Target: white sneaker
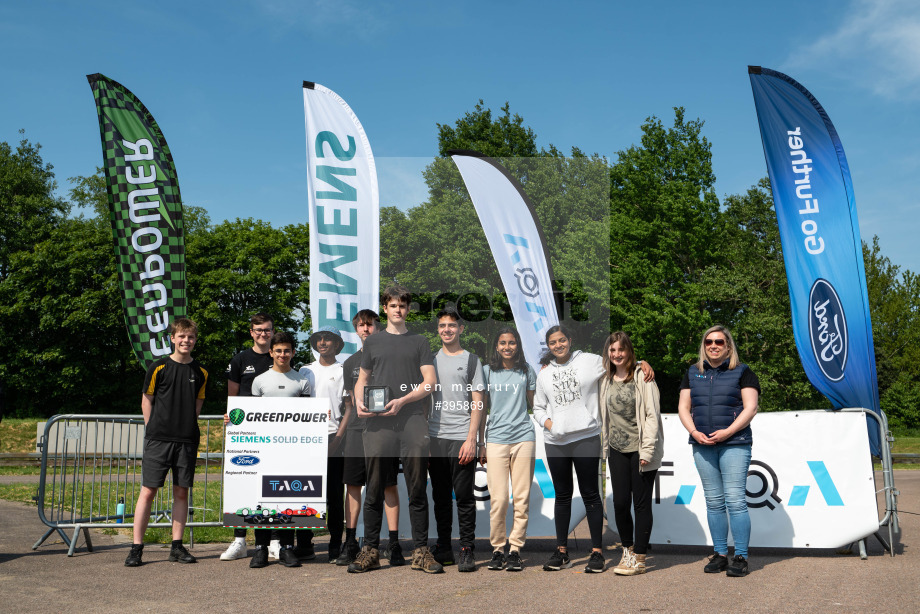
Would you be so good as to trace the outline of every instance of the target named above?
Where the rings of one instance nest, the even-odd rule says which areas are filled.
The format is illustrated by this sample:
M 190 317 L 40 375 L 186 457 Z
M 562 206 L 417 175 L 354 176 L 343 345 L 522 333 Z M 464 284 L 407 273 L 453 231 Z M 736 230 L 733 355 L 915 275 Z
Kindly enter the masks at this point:
M 245 558 L 247 555 L 247 547 L 245 541 L 241 541 L 234 539 L 234 540 L 223 554 L 222 553 L 219 560 L 226 561 L 230 561 Z
M 269 560 L 278 560 L 280 556 L 280 549 L 281 549 L 279 540 L 271 540 L 268 550 L 268 556 Z

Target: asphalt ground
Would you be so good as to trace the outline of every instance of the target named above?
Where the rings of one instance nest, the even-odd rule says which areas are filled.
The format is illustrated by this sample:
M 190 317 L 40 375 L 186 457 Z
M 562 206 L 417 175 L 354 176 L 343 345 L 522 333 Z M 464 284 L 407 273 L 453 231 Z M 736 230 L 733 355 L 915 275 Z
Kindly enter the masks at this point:
M 67 546 L 55 535 L 36 551 L 30 549 L 47 528 L 38 521 L 35 507 L 0 500 L 0 612 L 113 612 L 117 611 L 278 613 L 299 612 L 487 611 L 492 612 L 594 611 L 629 612 L 809 611 L 814 612 L 869 611 L 916 612 L 920 609 L 920 555 L 911 545 L 920 531 L 920 471 L 896 471 L 895 480 L 901 494 L 899 501 L 902 538 L 896 542 L 896 557 L 890 557 L 873 537 L 868 541 L 869 559 L 861 560 L 857 554 L 841 555 L 831 550 L 751 549 L 751 573 L 743 579 L 701 572 L 710 550 L 696 547 L 655 546 L 650 554 L 650 571 L 643 576 L 618 577 L 610 569 L 602 574 L 583 573 L 589 550 L 588 529 L 580 525 L 569 543 L 575 564 L 573 569 L 547 573 L 540 569 L 553 550 L 554 539 L 529 538 L 524 554 L 525 570 L 515 573 L 485 569 L 491 551 L 486 540 L 477 541 L 477 572 L 460 574 L 455 566 L 436 576 L 405 568 L 383 568 L 364 574 L 351 574 L 326 562 L 326 538 L 317 538 L 317 559 L 297 569 L 274 564 L 259 570 L 248 569 L 248 559 L 229 562 L 218 561 L 225 544 L 196 545 L 192 551 L 200 560 L 195 566 L 167 562 L 168 548 L 148 544 L 141 568 L 124 568 L 130 538 L 92 533 L 94 552 L 87 552 L 81 540 L 75 557 L 66 557 Z M 619 560 L 619 550 L 606 550 L 609 569 Z M 606 532 L 605 545 L 616 541 L 615 533 Z M 401 542 L 408 556 L 408 541 Z

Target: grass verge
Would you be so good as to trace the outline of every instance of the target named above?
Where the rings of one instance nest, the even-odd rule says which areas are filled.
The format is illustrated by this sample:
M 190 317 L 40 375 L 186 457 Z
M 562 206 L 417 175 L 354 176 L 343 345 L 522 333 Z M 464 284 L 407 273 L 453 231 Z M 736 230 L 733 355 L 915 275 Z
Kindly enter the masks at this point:
M 204 499 L 204 488 L 193 488 L 193 508 L 190 520 L 201 521 L 213 521 L 218 519 L 221 501 L 219 487 L 208 489 L 207 500 Z M 0 484 L 0 499 L 36 505 L 37 486 L 33 484 Z M 196 527 L 195 532 L 195 541 L 201 543 L 230 542 L 233 536 L 233 529 L 218 527 Z M 89 514 L 92 506 L 92 513 L 103 515 L 108 513 L 114 515 L 114 507 L 112 502 L 95 500 L 90 507 L 90 493 L 83 493 L 82 504 L 78 500 L 75 504 L 78 510 L 78 515 L 84 516 Z M 167 544 L 171 542 L 171 530 L 167 528 L 147 529 L 144 542 Z M 129 537 L 133 534 L 130 528 L 119 529 L 115 522 L 102 531 L 107 534 L 121 534 Z M 67 488 L 61 498 L 69 504 L 74 503 L 72 488 Z M 54 506 L 50 499 L 50 495 L 46 495 L 46 510 Z M 127 505 L 129 513 L 133 507 L 133 501 Z M 188 528 L 183 539 L 188 540 Z M 106 507 L 107 503 L 109 508 L 107 512 Z
M 5 418 L 0 424 L 0 453 L 31 453 L 36 451 L 36 425 L 38 421 L 34 419 L 15 419 Z

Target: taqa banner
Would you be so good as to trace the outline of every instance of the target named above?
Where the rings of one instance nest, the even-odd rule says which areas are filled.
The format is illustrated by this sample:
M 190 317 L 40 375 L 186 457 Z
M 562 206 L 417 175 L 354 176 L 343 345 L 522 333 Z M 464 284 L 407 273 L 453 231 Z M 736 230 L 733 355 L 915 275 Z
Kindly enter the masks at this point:
M 314 398 L 228 397 L 227 413 L 230 421 L 225 432 L 223 505 L 223 526 L 269 528 L 324 528 L 326 511 L 326 477 L 328 434 L 328 400 Z
M 555 537 L 554 510 L 556 494 L 546 460 L 543 438 L 543 428 L 534 421 L 536 436 L 536 447 L 535 469 L 531 487 L 527 535 L 531 537 Z M 474 492 L 476 500 L 476 537 L 488 539 L 490 535 L 490 518 L 491 496 L 487 485 L 486 469 L 477 462 L 475 475 Z M 573 488 L 572 505 L 569 531 L 570 535 L 586 516 L 586 510 L 573 469 Z M 408 505 L 401 505 L 399 525 L 401 538 L 411 538 Z M 513 525 L 513 503 L 509 479 L 509 503 L 506 515 L 506 529 L 509 534 Z M 436 524 L 429 483 L 429 535 L 436 535 Z M 404 502 L 408 500 L 408 494 L 403 473 L 400 471 L 397 484 L 400 500 Z M 453 505 L 452 537 L 459 538 L 459 533 L 456 505 Z M 363 508 L 358 527 L 358 535 L 363 536 Z M 598 459 L 598 471 L 600 480 L 600 459 Z
M 545 333 L 551 327 L 559 323 L 552 285 L 552 273 L 547 245 L 533 205 L 518 182 L 496 161 L 477 152 L 462 150 L 453 150 L 448 152 L 458 167 L 486 236 L 509 302 L 517 328 L 521 336 L 525 358 L 535 370 L 539 371 L 539 360 L 545 350 Z
M 151 113 L 126 87 L 100 74 L 87 75 L 95 99 L 101 135 L 110 214 L 126 324 L 131 344 L 140 363 L 145 369 L 158 358 L 172 352 L 167 329 L 170 321 L 186 315 L 185 255 L 182 208 L 176 169 L 167 143 Z
M 310 243 L 310 312 L 313 330 L 330 325 L 340 330 L 345 343 L 338 360 L 343 360 L 358 351 L 360 344 L 351 321 L 360 309 L 379 310 L 379 195 L 375 162 L 367 136 L 357 117 L 345 101 L 333 91 L 319 84 L 303 81 L 303 92 L 305 113 Z
M 837 548 L 878 532 L 879 523 L 873 468 L 865 431 L 866 415 L 861 412 L 818 411 L 760 413 L 752 423 L 753 437 L 752 459 L 746 486 L 748 507 L 752 526 L 751 547 Z M 656 476 L 652 502 L 654 521 L 651 542 L 657 544 L 713 545 L 708 527 L 703 489 L 693 458 L 686 431 L 676 414 L 662 415 L 665 446 L 663 464 Z M 607 518 L 613 528 L 612 483 L 607 479 Z
M 748 67 L 780 233 L 791 302 L 793 329 L 798 351 L 807 376 L 813 385 L 830 400 L 834 408 L 855 407 L 880 411 L 870 312 L 855 200 L 847 161 L 838 134 L 824 109 L 808 90 L 787 75 L 766 68 Z M 877 424 L 871 419 L 867 420 L 872 451 L 877 456 L 880 451 Z

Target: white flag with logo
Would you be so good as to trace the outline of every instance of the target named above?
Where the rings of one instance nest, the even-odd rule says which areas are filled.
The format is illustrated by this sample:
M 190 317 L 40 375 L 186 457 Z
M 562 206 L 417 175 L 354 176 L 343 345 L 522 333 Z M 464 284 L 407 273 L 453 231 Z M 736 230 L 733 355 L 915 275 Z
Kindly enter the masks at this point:
M 559 322 L 552 290 L 552 277 L 547 248 L 532 204 L 517 181 L 497 162 L 476 152 L 466 151 L 450 151 L 450 155 L 458 167 L 485 233 L 507 295 L 522 342 L 526 360 L 536 369 L 545 347 L 545 331 Z
M 333 91 L 319 84 L 303 81 L 305 115 L 310 239 L 310 308 L 313 330 L 332 325 L 341 331 L 345 345 L 338 357 L 339 362 L 358 351 L 361 344 L 350 320 L 361 309 L 379 309 L 379 198 L 376 168 L 369 141 L 359 120 L 345 101 Z

